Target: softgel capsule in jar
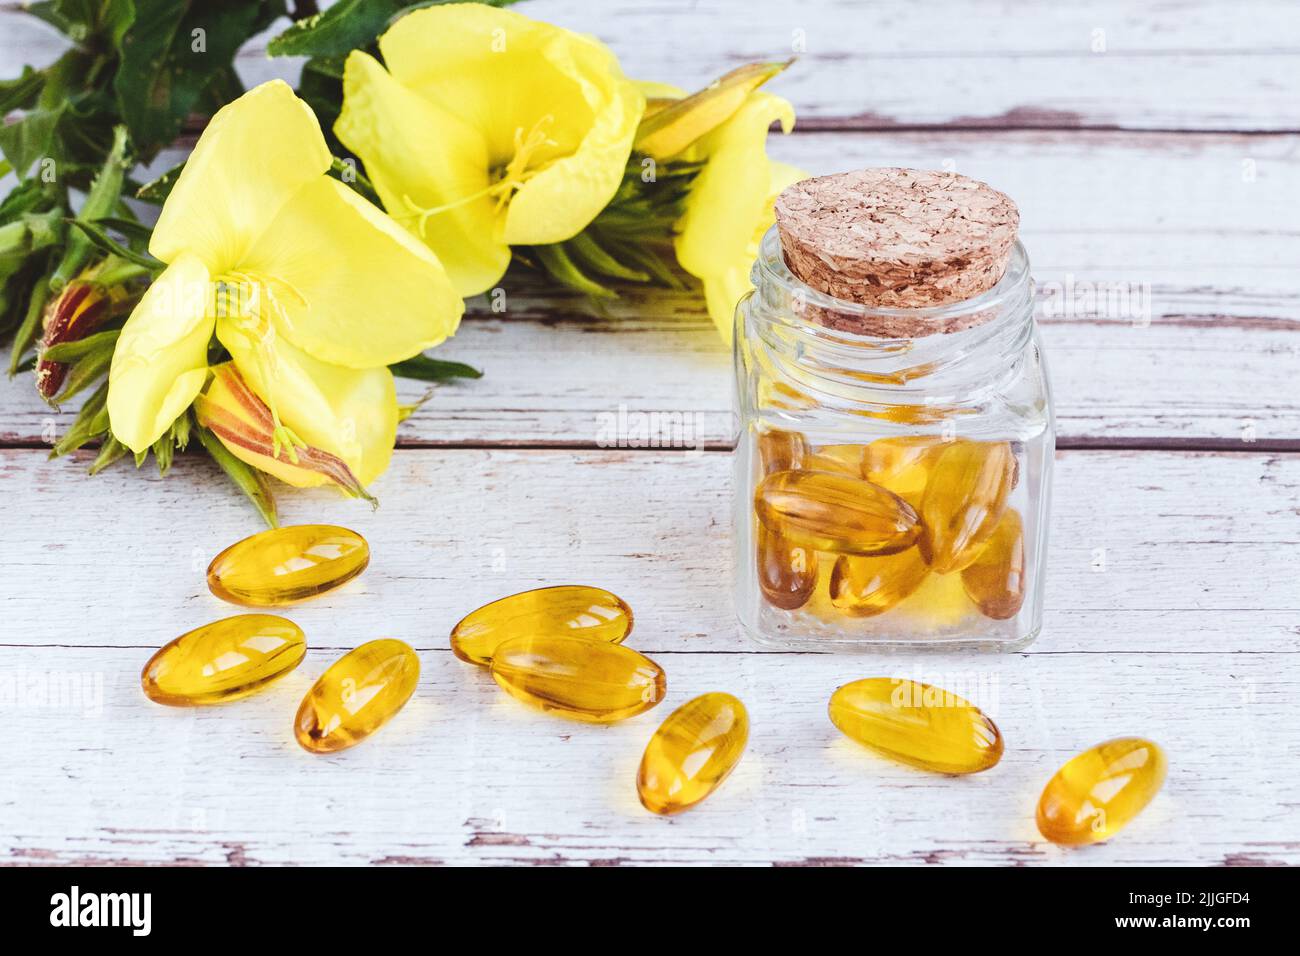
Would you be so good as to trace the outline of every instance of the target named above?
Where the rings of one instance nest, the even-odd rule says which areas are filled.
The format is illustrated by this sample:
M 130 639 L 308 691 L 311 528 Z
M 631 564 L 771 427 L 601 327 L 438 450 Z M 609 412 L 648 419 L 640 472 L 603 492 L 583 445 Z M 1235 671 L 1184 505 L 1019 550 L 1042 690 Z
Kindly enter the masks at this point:
M 755 289 L 736 307 L 735 350 L 740 432 L 735 462 L 735 600 L 741 625 L 756 641 L 772 646 L 859 649 L 887 646 L 1021 648 L 1040 631 L 1054 433 L 1051 397 L 1035 321 L 1028 257 L 1018 238 L 1018 211 L 1008 196 L 958 174 L 899 169 L 873 169 L 799 182 L 777 197 L 777 223 L 763 239 L 753 274 Z

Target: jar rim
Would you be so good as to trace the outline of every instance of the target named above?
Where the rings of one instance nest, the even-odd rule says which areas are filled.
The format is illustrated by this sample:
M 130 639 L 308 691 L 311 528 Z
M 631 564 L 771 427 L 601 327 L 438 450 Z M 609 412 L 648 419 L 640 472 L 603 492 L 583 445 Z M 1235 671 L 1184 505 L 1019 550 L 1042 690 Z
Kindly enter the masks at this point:
M 751 276 L 752 281 L 761 296 L 764 287 L 775 287 L 787 296 L 798 299 L 809 312 L 825 311 L 852 317 L 872 317 L 906 319 L 913 322 L 934 323 L 936 333 L 965 317 L 987 311 L 993 316 L 1002 315 L 1004 305 L 1024 295 L 1031 280 L 1028 254 L 1020 240 L 1016 240 L 1002 276 L 993 287 L 973 297 L 942 305 L 918 308 L 882 307 L 844 300 L 822 292 L 808 285 L 792 273 L 784 260 L 777 226 L 773 225 L 763 235 Z M 839 334 L 855 335 L 864 339 L 908 341 L 909 338 L 848 332 L 840 328 Z

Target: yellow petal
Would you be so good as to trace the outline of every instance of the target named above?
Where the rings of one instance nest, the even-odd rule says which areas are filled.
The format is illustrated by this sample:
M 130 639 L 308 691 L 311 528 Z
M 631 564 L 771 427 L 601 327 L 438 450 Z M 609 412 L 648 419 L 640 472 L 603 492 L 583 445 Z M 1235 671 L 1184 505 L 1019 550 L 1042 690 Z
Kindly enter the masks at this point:
M 788 101 L 766 94 L 754 92 L 732 118 L 702 139 L 698 145 L 707 162 L 692 185 L 675 244 L 679 264 L 696 277 L 719 275 L 751 260 L 756 249 L 755 232 L 760 234 L 771 212 L 773 173 L 765 154 L 766 135 L 773 120 L 780 120 L 787 132 L 794 123 L 793 110 Z
M 256 307 L 261 316 L 271 321 L 285 339 L 324 362 L 351 368 L 381 367 L 407 358 L 442 342 L 455 331 L 465 306 L 431 251 L 377 208 L 336 179 L 320 177 L 293 196 L 246 255 L 241 268 L 271 293 Z
M 305 184 L 325 173 L 332 160 L 313 112 L 283 81 L 275 80 L 260 85 L 219 110 L 204 131 L 164 205 L 150 242 L 150 252 L 164 262 L 172 262 L 183 250 L 198 254 L 214 277 L 234 268 L 281 207 Z
M 740 257 L 735 262 L 712 273 L 701 276 L 709 313 L 724 340 L 728 343 L 732 342 L 734 326 L 734 311 L 741 298 L 752 289 L 751 275 L 752 265 L 758 254 L 762 237 L 774 222 L 774 200 L 786 187 L 807 177 L 808 173 L 787 164 L 766 160 L 769 174 L 768 192 L 760 216 L 753 229 L 751 240 Z
M 637 87 L 623 76 L 615 58 L 605 47 L 592 43 L 575 44 L 573 51 L 574 77 L 593 112 L 593 122 L 575 149 L 569 155 L 556 159 L 522 185 L 509 202 L 503 238 L 511 244 L 541 244 L 559 242 L 573 237 L 590 223 L 612 199 L 623 178 L 645 100 Z
M 384 471 L 391 457 L 399 417 L 393 376 L 385 367 L 357 370 L 321 362 L 276 334 L 273 326 L 257 336 L 241 328 L 236 321 L 221 319 L 217 322 L 217 336 L 230 352 L 237 368 L 257 396 L 276 413 L 283 424 L 309 445 L 341 458 L 362 485 L 366 485 Z
M 420 9 L 400 19 L 380 40 L 380 48 L 392 77 L 480 132 L 487 146 L 489 167 L 506 176 L 522 141 L 533 139 L 523 171 L 523 184 L 507 204 L 499 238 L 511 244 L 545 244 L 572 238 L 606 206 L 621 182 L 644 103 L 640 90 L 624 76 L 612 52 L 594 39 L 513 13 L 477 4 L 451 4 Z
M 786 68 L 792 61 L 776 63 L 750 63 L 731 71 L 701 91 L 677 100 L 654 112 L 653 117 L 643 121 L 638 131 L 635 146 L 638 151 L 661 160 L 677 156 L 702 137 L 729 119 L 745 104 L 750 93 Z
M 333 130 L 340 140 L 360 158 L 386 209 L 394 218 L 423 239 L 438 256 L 458 294 L 467 297 L 492 288 L 504 274 L 511 258 L 508 244 L 496 238 L 496 201 L 484 192 L 490 184 L 486 142 L 482 134 L 458 118 L 396 82 L 369 54 L 355 50 L 345 63 L 343 108 Z M 422 218 L 418 210 L 443 210 Z M 459 200 L 476 195 L 469 203 Z
M 115 346 L 109 377 L 108 409 L 112 434 L 135 453 L 148 449 L 190 405 L 203 386 L 207 372 L 207 351 L 213 328 L 210 316 L 211 290 L 208 271 L 198 257 L 189 254 L 179 256 L 148 289 L 125 324 Z

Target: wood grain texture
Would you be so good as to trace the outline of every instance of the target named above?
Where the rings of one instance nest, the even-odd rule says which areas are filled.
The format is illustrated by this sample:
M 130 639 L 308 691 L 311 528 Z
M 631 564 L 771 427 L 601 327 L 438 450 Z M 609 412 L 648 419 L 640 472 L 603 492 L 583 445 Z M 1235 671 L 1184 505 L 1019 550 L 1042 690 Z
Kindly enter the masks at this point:
M 1241 447 L 1245 438 L 1275 449 L 1300 440 L 1300 394 L 1293 385 L 1300 348 L 1300 291 L 1294 281 L 1300 241 L 1291 212 L 1300 206 L 1300 135 L 1262 136 L 1032 132 L 821 133 L 771 137 L 772 154 L 816 173 L 869 165 L 946 166 L 988 181 L 1017 199 L 1039 291 L 1039 312 L 1053 373 L 1062 446 L 1177 442 L 1214 447 Z M 636 416 L 664 412 L 690 416 L 704 443 L 719 447 L 732 438 L 730 360 L 696 294 L 632 289 L 601 313 L 584 298 L 560 292 L 519 269 L 504 280 L 504 313 L 479 298 L 457 336 L 435 353 L 483 368 L 485 379 L 445 387 L 400 430 L 399 441 L 416 445 L 469 443 L 597 445 L 603 423 L 624 409 Z M 0 386 L 0 443 L 47 443 L 71 421 L 42 405 L 26 379 Z M 166 169 L 180 157 L 172 152 L 154 165 Z M 402 396 L 414 400 L 424 389 L 409 384 Z
M 234 611 L 205 592 L 202 572 L 211 553 L 257 526 L 243 501 L 213 488 L 209 463 L 185 458 L 166 480 L 149 482 L 121 468 L 88 482 L 72 462 L 45 464 L 36 451 L 5 450 L 0 465 L 23 535 L 0 555 L 5 638 L 0 649 L 0 709 L 11 740 L 0 786 L 0 861 L 12 863 L 898 863 L 935 864 L 1300 863 L 1292 819 L 1300 732 L 1290 718 L 1299 658 L 1296 509 L 1300 462 L 1295 456 L 1073 452 L 1059 455 L 1047 622 L 1041 639 L 1022 655 L 842 655 L 761 651 L 737 635 L 728 597 L 728 454 L 405 450 L 379 486 L 379 511 L 320 492 L 284 496 L 285 520 L 338 520 L 364 531 L 374 547 L 371 569 L 338 593 L 288 612 L 305 627 L 312 650 L 300 671 L 258 698 L 219 709 L 176 711 L 150 704 L 138 690 L 138 672 L 154 647 L 187 628 Z M 669 698 L 655 713 L 604 729 L 531 713 L 448 652 L 445 634 L 465 610 L 515 589 L 563 580 L 599 582 L 628 598 L 638 617 L 630 644 L 660 660 L 669 673 Z M 957 690 L 989 709 L 1008 739 L 1007 757 L 994 771 L 965 780 L 928 775 L 877 758 L 840 738 L 824 716 L 827 697 L 840 682 L 876 674 L 908 675 Z M 1032 826 L 1032 806 L 1045 779 L 1076 750 L 1123 732 L 1150 735 L 1169 748 L 1172 771 L 1163 796 L 1110 845 L 1071 853 L 1044 844 Z M 733 780 L 703 807 L 671 821 L 652 818 L 636 805 L 632 778 L 647 737 L 672 706 L 715 688 L 736 692 L 752 710 L 751 749 Z M 399 636 L 420 649 L 425 676 L 413 704 L 373 740 L 345 754 L 320 760 L 300 752 L 290 734 L 291 713 L 310 682 L 340 651 L 377 636 Z M 108 510 L 129 497 L 130 513 Z
M 28 649 L 0 648 L 0 671 L 23 681 L 27 696 L 3 709 L 11 741 L 0 786 L 0 863 L 300 864 L 915 864 L 919 865 L 1300 864 L 1300 844 L 1294 827 L 1295 761 L 1300 735 L 1289 715 L 1296 681 L 1275 656 L 1237 653 L 1143 656 L 1092 654 L 884 659 L 810 655 L 658 653 L 668 675 L 668 698 L 650 713 L 609 728 L 578 724 L 534 712 L 500 692 L 487 675 L 440 650 L 422 652 L 422 683 L 407 708 L 373 738 L 343 754 L 322 758 L 303 753 L 292 739 L 291 718 L 302 693 L 337 653 L 312 650 L 299 670 L 260 696 L 219 709 L 170 710 L 148 702 L 137 688 L 143 650 L 87 647 L 50 649 L 35 664 Z M 1005 759 L 989 772 L 962 779 L 928 774 L 877 757 L 840 736 L 826 718 L 826 701 L 839 683 L 876 674 L 906 674 L 958 687 L 990 712 L 1008 741 Z M 1035 800 L 1049 776 L 1077 750 L 1124 732 L 1149 735 L 1168 748 L 1171 769 L 1166 787 L 1144 814 L 1108 844 L 1070 852 L 1043 842 L 1032 823 Z M 744 700 L 753 718 L 749 750 L 729 782 L 700 807 L 671 820 L 652 817 L 637 804 L 633 781 L 644 744 L 672 707 L 712 689 L 733 691 Z
M 314 645 L 345 647 L 371 630 L 378 612 L 383 628 L 423 649 L 444 649 L 450 628 L 467 612 L 499 596 L 546 584 L 589 583 L 611 589 L 630 602 L 637 614 L 637 646 L 652 652 L 757 652 L 738 638 L 730 596 L 731 455 L 715 452 L 428 449 L 403 451 L 372 489 L 381 501 L 378 511 L 325 490 L 281 494 L 283 521 L 329 521 L 355 528 L 372 542 L 372 568 L 345 589 L 295 610 Z M 1027 654 L 1077 653 L 1168 656 L 1229 652 L 1293 654 L 1300 649 L 1296 503 L 1300 496 L 1300 455 L 1080 451 L 1057 455 L 1045 633 Z M 39 450 L 0 450 L 0 469 L 15 514 L 24 515 L 23 545 L 0 550 L 0 580 L 10 582 L 1 605 L 6 645 L 155 646 L 230 610 L 206 591 L 203 575 L 209 559 L 228 544 L 261 529 L 254 512 L 205 458 L 186 458 L 164 480 L 122 464 L 90 480 L 82 474 L 88 458 L 47 463 Z M 99 609 L 95 621 L 82 620 L 82 606 Z
M 1066 4 L 949 0 L 919 6 L 906 0 L 809 0 L 800 4 L 754 3 L 743 0 L 666 0 L 651 4 L 630 0 L 596 5 L 580 0 L 533 0 L 519 7 L 524 14 L 595 34 L 614 48 L 629 75 L 698 88 L 740 62 L 800 56 L 800 64 L 775 86 L 797 104 L 808 121 L 837 127 L 888 128 L 912 126 L 1276 130 L 1300 130 L 1300 9 L 1285 0 L 1253 0 L 1228 4 L 1197 0 L 1152 4 L 1097 0 Z M 8 6 L 0 15 L 0 63 L 50 60 L 59 48 L 55 34 Z M 264 43 L 279 27 L 246 46 L 238 65 L 246 85 L 299 69 L 301 60 L 267 60 Z
M 284 521 L 337 521 L 365 532 L 375 551 L 371 569 L 339 592 L 292 611 L 313 647 L 300 670 L 264 694 L 225 708 L 176 712 L 145 700 L 137 676 L 153 648 L 184 630 L 236 611 L 207 594 L 202 571 L 216 550 L 260 528 L 254 512 L 207 460 L 184 456 L 166 479 L 122 465 L 89 480 L 87 454 L 46 463 L 44 449 L 71 421 L 39 404 L 26 377 L 0 386 L 0 478 L 11 516 L 0 556 L 0 711 L 8 740 L 0 790 L 0 863 L 309 864 L 1151 864 L 1300 865 L 1295 819 L 1300 734 L 1293 716 L 1300 670 L 1300 456 L 1264 450 L 1299 448 L 1300 242 L 1293 215 L 1300 202 L 1300 9 L 1285 0 L 1039 3 L 817 0 L 793 6 L 736 0 L 591 3 L 531 0 L 521 11 L 597 34 L 613 46 L 631 75 L 698 85 L 744 60 L 786 57 L 799 29 L 808 49 L 772 87 L 799 106 L 801 133 L 772 140 L 772 154 L 817 173 L 873 164 L 950 168 L 987 180 L 1017 198 L 1036 276 L 1063 446 L 1101 448 L 1058 453 L 1044 634 L 1019 655 L 904 653 L 857 656 L 764 651 L 739 636 L 730 605 L 730 459 L 724 452 L 601 447 L 654 412 L 675 415 L 698 444 L 722 449 L 732 437 L 730 361 L 696 295 L 634 290 L 599 315 L 585 301 L 512 273 L 503 314 L 475 301 L 459 334 L 434 354 L 483 367 L 484 379 L 441 387 L 401 430 L 392 468 L 376 485 L 378 512 L 323 491 L 281 494 Z M 604 729 L 532 713 L 448 652 L 445 635 L 464 612 L 514 590 L 564 581 L 593 582 L 622 593 L 638 613 L 630 644 L 656 657 L 669 673 L 669 699 L 650 714 Z M 879 759 L 840 737 L 824 714 L 828 695 L 843 681 L 884 673 L 927 680 L 968 695 L 997 719 L 1009 746 L 1000 766 L 967 780 L 933 776 Z M 1153 736 L 1170 751 L 1170 780 L 1153 805 L 1111 844 L 1070 852 L 1042 842 L 1033 825 L 1033 803 L 1050 774 L 1078 749 L 1126 732 Z M 345 649 L 384 634 L 409 640 L 423 659 L 421 690 L 391 726 L 355 750 L 321 760 L 293 743 L 289 720 L 311 680 Z M 754 718 L 750 750 L 733 778 L 702 807 L 668 821 L 639 807 L 632 781 L 646 739 L 673 706 L 710 689 L 741 695 Z M 53 33 L 0 3 L 0 75 L 58 53 Z M 293 74 L 300 60 L 266 60 L 262 36 L 238 60 L 246 83 Z M 1151 320 L 1088 299 L 1088 281 L 1139 292 Z M 1075 311 L 1053 312 L 1053 293 L 1073 282 Z M 1158 446 L 1213 447 L 1230 453 L 1152 451 Z

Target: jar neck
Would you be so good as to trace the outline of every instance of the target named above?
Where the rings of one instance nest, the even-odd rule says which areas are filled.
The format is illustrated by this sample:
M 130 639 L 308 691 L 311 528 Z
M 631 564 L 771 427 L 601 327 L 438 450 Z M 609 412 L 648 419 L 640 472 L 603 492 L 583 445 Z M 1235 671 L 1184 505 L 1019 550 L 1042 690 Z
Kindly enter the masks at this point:
M 779 236 L 774 226 L 765 234 L 751 276 L 756 290 L 737 312 L 737 341 L 758 360 L 771 365 L 770 371 L 803 388 L 844 392 L 884 393 L 875 400 L 916 404 L 975 400 L 1018 370 L 1019 363 L 1034 335 L 1032 282 L 1026 250 L 1017 241 L 1004 275 L 992 289 L 973 298 L 943 306 L 921 309 L 892 309 L 867 306 L 830 297 L 805 284 L 790 272 L 782 256 Z M 900 325 L 945 330 L 913 338 L 887 338 L 850 331 L 857 328 L 887 328 Z

